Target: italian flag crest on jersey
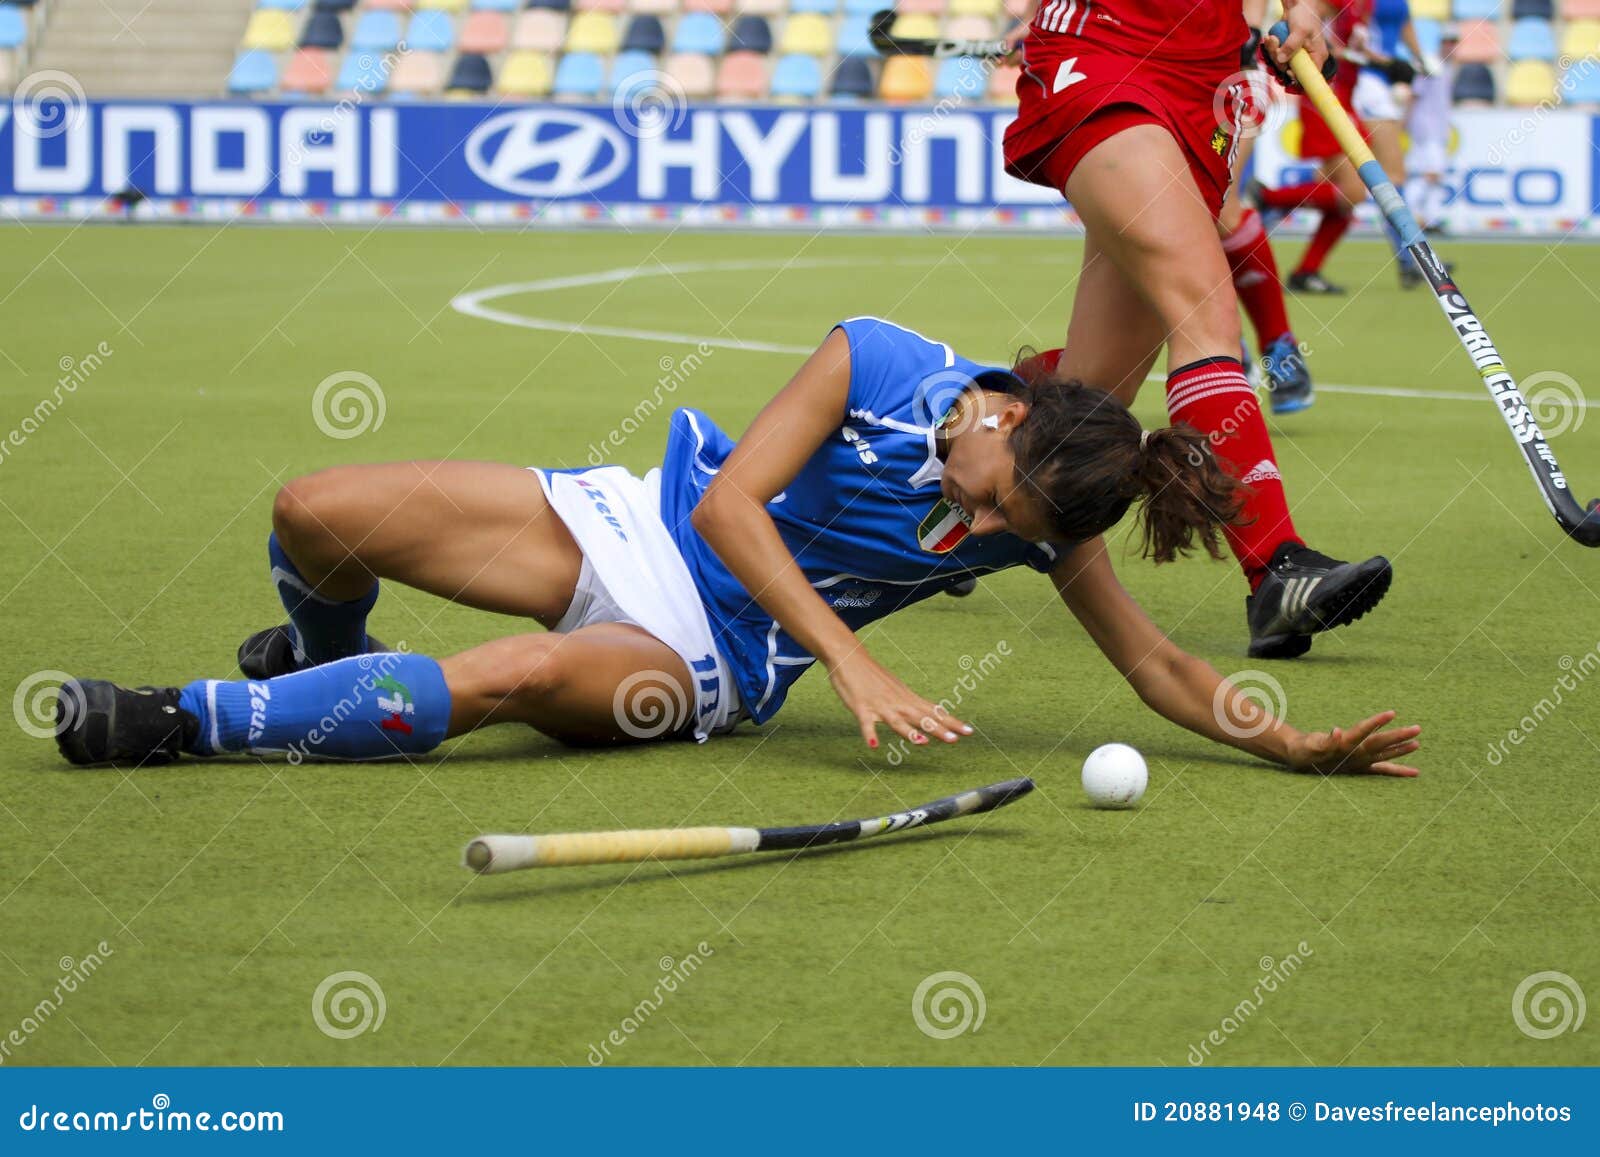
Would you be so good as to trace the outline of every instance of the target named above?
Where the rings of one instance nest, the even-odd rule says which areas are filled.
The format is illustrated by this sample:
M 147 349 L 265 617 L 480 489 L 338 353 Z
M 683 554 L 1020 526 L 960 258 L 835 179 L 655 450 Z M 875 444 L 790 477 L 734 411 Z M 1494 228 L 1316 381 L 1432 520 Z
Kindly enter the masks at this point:
M 925 551 L 938 554 L 948 553 L 961 543 L 970 532 L 970 528 L 959 509 L 948 500 L 941 498 L 920 524 L 918 534 L 920 546 Z

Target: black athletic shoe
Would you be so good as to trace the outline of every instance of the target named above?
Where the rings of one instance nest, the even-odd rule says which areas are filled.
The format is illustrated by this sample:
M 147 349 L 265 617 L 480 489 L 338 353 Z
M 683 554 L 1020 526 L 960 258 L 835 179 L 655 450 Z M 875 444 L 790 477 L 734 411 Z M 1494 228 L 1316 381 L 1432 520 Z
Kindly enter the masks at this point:
M 1311 635 L 1351 623 L 1376 607 L 1388 590 L 1393 576 L 1390 562 L 1380 555 L 1359 563 L 1344 563 L 1295 543 L 1284 543 L 1275 551 L 1266 576 L 1254 594 L 1245 600 L 1251 639 L 1248 654 L 1254 658 L 1293 658 L 1305 653 L 1311 646 Z
M 1423 274 L 1413 261 L 1408 260 L 1399 264 L 1399 279 L 1400 287 L 1404 290 L 1411 290 L 1420 286 L 1424 280 Z
M 237 653 L 237 663 L 241 673 L 250 679 L 263 680 L 304 670 L 309 665 L 296 652 L 292 630 L 287 623 L 253 633 L 240 646 Z M 384 644 L 368 635 L 367 646 L 368 652 L 383 652 L 389 650 Z
M 63 684 L 56 703 L 57 744 L 64 757 L 75 765 L 112 763 L 139 766 L 171 762 L 199 736 L 200 719 L 179 707 L 180 690 L 173 687 L 127 689 L 105 680 L 72 679 Z
M 977 589 L 978 579 L 974 577 L 957 581 L 946 588 L 946 593 L 954 597 L 968 597 Z
M 1343 287 L 1330 282 L 1319 273 L 1303 273 L 1297 272 L 1290 275 L 1287 288 L 1296 292 L 1323 295 L 1342 295 L 1347 292 Z

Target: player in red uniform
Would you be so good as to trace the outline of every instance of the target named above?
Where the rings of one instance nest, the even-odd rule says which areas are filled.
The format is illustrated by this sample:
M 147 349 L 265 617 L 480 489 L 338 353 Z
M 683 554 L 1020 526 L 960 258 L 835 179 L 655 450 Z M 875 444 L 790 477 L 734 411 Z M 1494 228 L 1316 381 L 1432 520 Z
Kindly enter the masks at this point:
M 1167 348 L 1168 415 L 1205 432 L 1216 452 L 1251 489 L 1246 525 L 1230 528 L 1229 542 L 1253 590 L 1247 604 L 1251 656 L 1278 658 L 1304 654 L 1314 633 L 1350 623 L 1374 607 L 1388 589 L 1392 568 L 1382 556 L 1347 564 L 1308 549 L 1295 531 L 1265 420 L 1239 360 L 1240 328 L 1229 268 L 1215 225 L 1228 186 L 1244 86 L 1238 77 L 1240 48 L 1249 34 L 1238 0 L 1042 0 L 1024 39 L 1018 118 L 1005 134 L 1005 161 L 1012 175 L 1062 191 L 1086 227 L 1085 253 L 1064 352 L 1021 368 L 1102 386 L 1130 403 L 1164 344 Z M 1266 38 L 1265 48 L 1281 71 L 1294 51 L 1304 46 L 1319 63 L 1325 58 L 1321 22 L 1308 0 L 1286 0 L 1287 39 Z
M 1303 206 L 1318 209 L 1322 215 L 1295 271 L 1290 275 L 1289 288 L 1304 293 L 1343 294 L 1343 288 L 1326 280 L 1320 271 L 1328 255 L 1347 231 L 1353 219 L 1354 209 L 1366 199 L 1367 191 L 1353 165 L 1348 162 L 1329 127 L 1308 99 L 1301 97 L 1299 113 L 1301 126 L 1300 157 L 1319 162 L 1319 177 L 1309 182 L 1272 189 L 1253 184 L 1249 195 L 1261 209 L 1282 214 Z M 1373 0 L 1354 0 L 1340 4 L 1318 0 L 1317 7 L 1326 21 L 1325 33 L 1330 53 L 1340 60 L 1338 69 L 1330 84 L 1342 107 L 1366 133 L 1351 101 L 1360 72 L 1358 65 L 1342 58 L 1345 48 L 1355 38 L 1355 30 L 1370 21 Z

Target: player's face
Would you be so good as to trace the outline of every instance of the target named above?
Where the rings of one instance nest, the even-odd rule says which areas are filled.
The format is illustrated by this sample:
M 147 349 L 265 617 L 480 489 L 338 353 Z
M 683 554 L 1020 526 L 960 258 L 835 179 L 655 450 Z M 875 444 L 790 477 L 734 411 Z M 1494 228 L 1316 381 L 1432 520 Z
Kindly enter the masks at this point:
M 993 415 L 1000 420 L 995 429 L 976 423 L 950 441 L 941 481 L 942 495 L 966 514 L 973 535 L 1010 533 L 1029 541 L 1046 541 L 1051 531 L 1031 490 L 1020 483 L 1008 433 L 1026 416 L 1027 406 L 1014 401 Z

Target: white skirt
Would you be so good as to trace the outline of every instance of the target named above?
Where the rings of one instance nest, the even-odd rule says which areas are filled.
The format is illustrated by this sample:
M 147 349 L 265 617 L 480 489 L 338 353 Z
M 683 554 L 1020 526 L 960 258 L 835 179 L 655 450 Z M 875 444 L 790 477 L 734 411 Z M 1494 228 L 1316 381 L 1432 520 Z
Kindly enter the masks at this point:
M 554 630 L 565 634 L 595 623 L 620 622 L 638 626 L 674 650 L 689 668 L 697 686 L 693 735 L 702 742 L 711 734 L 728 731 L 745 717 L 731 672 L 717 647 L 696 585 L 660 515 L 660 469 L 653 469 L 641 480 L 620 466 L 604 466 L 579 472 L 561 472 L 532 468 L 553 508 L 578 543 L 584 560 L 573 602 Z M 657 680 L 638 685 L 641 699 L 661 686 Z

